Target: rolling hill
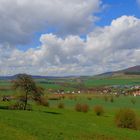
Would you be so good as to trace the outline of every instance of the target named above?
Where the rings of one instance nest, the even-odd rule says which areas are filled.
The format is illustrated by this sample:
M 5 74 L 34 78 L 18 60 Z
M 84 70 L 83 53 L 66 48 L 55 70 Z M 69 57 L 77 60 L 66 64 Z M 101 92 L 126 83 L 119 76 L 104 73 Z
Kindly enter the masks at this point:
M 128 76 L 132 77 L 133 75 L 133 77 L 138 76 L 140 76 L 140 65 L 138 65 L 136 66 L 127 68 L 122 70 L 110 72 L 103 73 L 95 76 L 96 78 L 99 77 L 116 77 L 123 76 L 124 77 L 125 76 L 130 77 Z
M 125 69 L 117 71 L 103 73 L 98 75 L 93 76 L 94 77 L 110 77 L 125 76 L 140 76 L 140 65 L 139 65 Z M 31 76 L 35 79 L 60 79 L 58 78 L 62 79 L 61 78 L 65 79 L 74 78 L 79 78 L 81 77 L 83 80 L 85 77 L 89 78 L 87 77 L 92 77 L 92 76 L 61 76 L 63 77 L 59 76 L 61 77 L 49 76 L 43 76 L 33 75 Z M 17 75 L 9 76 L 0 76 L 0 80 L 12 80 L 16 78 L 18 74 Z
M 140 65 L 132 67 L 131 67 L 121 71 L 124 73 L 125 74 L 129 74 L 140 75 Z

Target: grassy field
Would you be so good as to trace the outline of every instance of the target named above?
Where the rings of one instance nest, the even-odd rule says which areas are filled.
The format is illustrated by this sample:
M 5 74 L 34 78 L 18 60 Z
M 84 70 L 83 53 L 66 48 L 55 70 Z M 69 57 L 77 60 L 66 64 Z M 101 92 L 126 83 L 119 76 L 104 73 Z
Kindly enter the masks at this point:
M 85 88 L 88 88 L 100 86 L 117 85 L 140 85 L 140 76 L 133 76 L 125 77 L 127 76 L 124 76 L 120 77 L 112 77 L 104 78 L 106 77 L 98 78 L 90 78 L 92 77 L 81 78 L 82 84 Z M 68 90 L 71 91 L 76 90 L 77 86 L 78 88 L 78 83 L 76 82 L 80 79 L 78 78 L 69 78 L 67 79 L 37 79 L 36 81 L 38 85 L 44 87 L 46 89 L 51 89 L 55 90 L 62 89 L 66 91 Z M 5 87 L 10 86 L 13 84 L 9 81 L 3 80 L 0 80 L 0 87 Z M 81 84 L 80 82 L 79 84 Z M 55 82 L 57 83 L 54 83 Z
M 87 77 L 82 79 L 82 84 L 87 88 L 95 87 L 100 86 L 118 85 L 140 85 L 140 76 L 136 77 L 135 76 L 129 77 L 125 77 L 121 76 L 123 77 L 118 77 L 102 78 L 93 78 Z M 64 82 L 68 84 L 68 86 L 64 86 L 60 84 L 51 84 L 39 83 L 44 80 L 42 79 L 41 78 L 38 82 L 39 84 L 48 89 L 50 88 L 53 89 L 59 89 L 70 90 L 74 90 L 74 85 L 76 85 L 77 81 L 77 79 L 61 79 L 57 82 L 59 83 Z
M 68 95 L 65 99 L 54 101 L 49 99 L 50 107 L 45 107 L 39 106 L 34 103 L 31 103 L 33 107 L 33 111 L 29 111 L 7 110 L 3 108 L 9 104 L 13 104 L 10 102 L 0 102 L 0 128 L 1 132 L 0 135 L 0 139 L 5 140 L 24 140 L 22 139 L 31 140 L 95 140 L 140 140 L 140 131 L 136 130 L 124 129 L 116 127 L 114 121 L 114 117 L 118 109 L 123 107 L 127 107 L 132 108 L 136 112 L 139 117 L 140 115 L 140 97 L 136 97 L 136 104 L 132 104 L 131 101 L 132 97 L 127 97 L 123 96 L 119 97 L 114 97 L 114 102 L 112 103 L 109 101 L 106 102 L 103 97 L 84 94 L 74 97 L 76 98 L 70 98 Z M 77 112 L 74 108 L 76 103 L 84 103 L 89 104 L 90 108 L 89 112 L 85 113 L 81 112 Z M 105 114 L 102 116 L 96 116 L 93 110 L 93 107 L 98 104 L 102 105 L 105 110 Z M 58 103 L 64 102 L 64 109 L 57 108 Z M 90 100 L 87 98 L 89 97 L 93 98 Z
M 140 130 L 133 130 L 120 128 L 116 127 L 114 120 L 116 112 L 121 108 L 132 108 L 140 118 L 140 97 L 124 96 L 117 97 L 113 97 L 113 102 L 105 101 L 105 97 L 101 95 L 93 94 L 80 94 L 78 95 L 65 95 L 65 98 L 60 100 L 48 100 L 51 107 L 45 107 L 38 105 L 33 102 L 29 102 L 32 106 L 33 110 L 32 111 L 12 110 L 8 110 L 7 107 L 15 103 L 12 101 L 8 102 L 4 102 L 0 101 L 0 140 L 36 140 L 140 140 Z M 91 87 L 107 85 L 140 85 L 140 77 L 129 77 L 97 78 L 89 78 L 87 77 L 83 79 L 82 84 L 86 87 L 90 88 Z M 36 80 L 37 84 L 45 88 L 47 93 L 47 89 L 52 89 L 56 90 L 58 89 L 71 90 L 75 90 L 77 79 L 57 79 L 57 81 L 54 85 L 54 80 L 39 79 Z M 18 94 L 20 95 L 19 91 L 14 91 L 11 87 L 11 81 L 6 81 L 0 80 L 0 97 L 4 95 L 13 95 Z M 78 103 L 83 104 L 87 104 L 90 108 L 87 113 L 81 112 L 77 112 L 75 109 L 75 105 Z M 93 110 L 94 105 L 100 105 L 104 107 L 105 112 L 103 116 L 97 116 Z M 59 102 L 64 104 L 64 109 L 59 109 L 58 106 Z M 47 94 L 46 98 L 49 99 L 56 95 L 51 94 Z M 132 99 L 134 99 L 136 103 L 132 105 Z M 62 84 L 66 82 L 66 85 Z M 108 97 L 109 100 L 112 97 Z
M 86 87 L 102 86 L 113 85 L 140 85 L 140 77 L 136 78 L 138 77 L 132 78 L 134 77 L 130 78 L 128 78 L 124 77 L 126 78 L 120 77 L 116 77 L 118 78 L 115 77 L 113 78 L 100 78 L 102 79 L 96 78 L 98 79 L 94 78 L 90 78 L 85 80 L 85 83 Z

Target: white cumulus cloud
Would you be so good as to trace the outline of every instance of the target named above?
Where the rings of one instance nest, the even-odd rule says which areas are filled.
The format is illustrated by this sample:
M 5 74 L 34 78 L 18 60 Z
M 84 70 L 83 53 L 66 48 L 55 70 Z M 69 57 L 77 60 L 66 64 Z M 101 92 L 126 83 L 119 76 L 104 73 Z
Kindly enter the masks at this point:
M 101 27 L 88 34 L 86 39 L 82 39 L 76 35 L 69 35 L 64 38 L 58 36 L 51 33 L 49 34 L 43 34 L 40 38 L 41 45 L 37 48 L 28 49 L 28 50 L 24 52 L 19 50 L 15 48 L 12 48 L 7 45 L 0 47 L 0 58 L 1 74 L 15 74 L 20 72 L 24 72 L 33 74 L 50 75 L 82 75 L 95 74 L 107 71 L 115 70 L 130 66 L 139 64 L 140 56 L 140 41 L 139 37 L 140 29 L 140 19 L 132 16 L 123 16 L 114 20 L 113 20 L 109 26 Z

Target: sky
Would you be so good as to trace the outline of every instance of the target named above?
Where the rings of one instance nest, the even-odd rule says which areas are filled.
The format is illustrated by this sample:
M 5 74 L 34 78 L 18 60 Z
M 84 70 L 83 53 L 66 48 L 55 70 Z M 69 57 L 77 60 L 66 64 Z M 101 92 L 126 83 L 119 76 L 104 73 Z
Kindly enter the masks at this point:
M 0 76 L 8 75 L 12 75 L 20 73 L 25 73 L 34 75 L 57 76 L 80 75 L 93 75 L 105 72 L 118 70 L 137 65 L 140 65 L 140 0 L 74 0 L 4 0 L 0 0 Z

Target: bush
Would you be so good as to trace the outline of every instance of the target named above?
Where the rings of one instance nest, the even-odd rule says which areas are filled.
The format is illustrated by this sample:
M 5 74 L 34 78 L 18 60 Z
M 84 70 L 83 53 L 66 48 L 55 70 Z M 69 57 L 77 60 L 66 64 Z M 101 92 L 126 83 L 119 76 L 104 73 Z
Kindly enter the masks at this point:
M 13 105 L 9 106 L 9 109 L 14 110 L 24 110 L 24 103 L 22 102 L 18 102 Z M 30 104 L 27 104 L 26 110 L 32 110 L 32 108 Z
M 113 104 L 114 100 L 113 96 L 112 95 L 110 98 L 110 102 L 112 102 Z
M 135 104 L 136 103 L 136 99 L 132 98 L 131 101 L 132 104 Z
M 9 106 L 9 109 L 14 110 L 24 110 L 24 104 L 22 102 L 18 102 L 13 105 Z
M 58 108 L 62 109 L 63 107 L 64 109 L 64 103 L 59 103 L 58 106 Z
M 87 104 L 83 104 L 77 103 L 75 106 L 75 110 L 79 112 L 88 112 L 89 110 L 89 106 Z
M 49 103 L 48 100 L 42 97 L 41 97 L 39 101 L 37 102 L 41 105 L 44 106 L 49 107 Z
M 75 110 L 79 112 L 83 111 L 82 110 L 82 105 L 79 103 L 78 102 L 75 106 Z
M 120 109 L 117 113 L 115 117 L 115 122 L 118 127 L 125 128 L 133 129 L 137 129 L 137 122 L 138 120 L 134 111 L 130 109 Z
M 100 116 L 104 114 L 104 108 L 100 105 L 96 105 L 94 108 L 94 112 L 95 112 L 97 116 Z
M 89 108 L 90 107 L 86 104 L 83 104 L 81 107 L 81 111 L 84 112 L 88 112 Z
M 65 95 L 62 95 L 61 98 L 64 99 L 65 99 Z
M 88 100 L 92 100 L 92 97 L 88 96 L 90 97 L 87 97 Z

